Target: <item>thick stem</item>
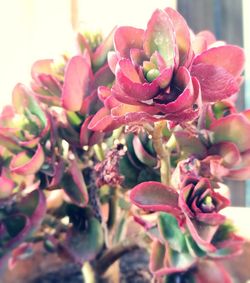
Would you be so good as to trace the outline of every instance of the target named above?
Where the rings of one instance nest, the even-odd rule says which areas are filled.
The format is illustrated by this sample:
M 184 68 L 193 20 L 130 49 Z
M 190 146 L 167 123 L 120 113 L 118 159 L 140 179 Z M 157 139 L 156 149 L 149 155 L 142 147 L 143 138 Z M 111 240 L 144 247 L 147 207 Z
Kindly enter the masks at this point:
M 154 147 L 158 156 L 159 156 L 161 164 L 160 163 L 161 182 L 166 185 L 170 185 L 170 155 L 169 151 L 165 145 L 164 147 L 163 138 L 163 129 L 166 125 L 166 121 L 155 122 L 155 127 L 152 133 L 152 138 Z
M 136 243 L 128 243 L 130 244 L 122 243 L 119 244 L 106 251 L 103 256 L 99 259 L 95 266 L 95 270 L 99 275 L 104 274 L 111 265 L 123 255 L 132 251 L 139 248 L 139 245 Z

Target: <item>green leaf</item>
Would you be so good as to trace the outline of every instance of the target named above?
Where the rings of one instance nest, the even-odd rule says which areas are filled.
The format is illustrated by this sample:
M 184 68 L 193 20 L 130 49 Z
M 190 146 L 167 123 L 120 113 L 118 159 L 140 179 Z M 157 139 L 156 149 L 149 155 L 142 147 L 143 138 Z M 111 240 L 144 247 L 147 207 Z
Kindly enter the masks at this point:
M 97 219 L 92 217 L 88 222 L 86 230 L 82 231 L 72 228 L 68 233 L 67 237 L 65 241 L 64 246 L 67 252 L 77 261 L 81 263 L 94 259 L 99 252 L 103 246 L 104 241 L 104 237 L 101 225 Z
M 185 239 L 184 235 L 180 229 L 178 223 L 176 219 L 173 215 L 166 213 L 160 213 L 158 219 L 159 230 L 164 238 L 169 244 L 169 245 L 174 251 L 178 251 L 179 252 L 183 251 L 186 246 L 185 243 Z

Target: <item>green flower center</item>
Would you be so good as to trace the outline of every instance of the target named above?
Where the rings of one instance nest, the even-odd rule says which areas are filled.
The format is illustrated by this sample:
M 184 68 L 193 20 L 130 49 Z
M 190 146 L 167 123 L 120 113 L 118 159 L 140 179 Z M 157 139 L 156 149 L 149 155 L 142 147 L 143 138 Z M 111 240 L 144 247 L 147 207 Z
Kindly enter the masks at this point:
M 151 82 L 158 77 L 160 73 L 159 70 L 154 68 L 154 69 L 149 70 L 146 74 L 146 78 L 148 82 Z

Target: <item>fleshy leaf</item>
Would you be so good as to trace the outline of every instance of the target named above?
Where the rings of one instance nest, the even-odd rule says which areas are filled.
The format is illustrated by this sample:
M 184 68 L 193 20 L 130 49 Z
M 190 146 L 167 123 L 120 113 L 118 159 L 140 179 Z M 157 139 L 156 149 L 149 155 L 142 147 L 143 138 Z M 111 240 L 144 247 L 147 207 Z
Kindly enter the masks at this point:
M 157 164 L 157 158 L 149 154 L 143 146 L 141 142 L 139 137 L 138 136 L 134 136 L 133 140 L 134 152 L 136 156 L 142 163 L 147 165 L 151 167 L 155 167 Z
M 137 48 L 142 49 L 143 41 L 143 37 L 144 31 L 141 29 L 136 28 L 132 27 L 128 27 L 124 26 L 125 27 L 118 27 L 114 35 L 114 43 L 116 51 L 118 51 L 120 56 L 125 58 L 129 58 L 130 53 L 130 49 L 135 48 Z
M 72 111 L 79 111 L 81 108 L 84 96 L 86 96 L 89 90 L 90 77 L 91 75 L 90 71 L 90 67 L 86 60 L 85 60 L 83 56 L 73 56 L 68 63 L 66 67 L 64 84 L 62 90 L 62 104 L 65 109 Z
M 173 24 L 175 30 L 176 36 L 176 41 L 179 51 L 179 61 L 180 59 L 179 65 L 182 66 L 180 65 L 188 66 L 192 57 L 191 41 L 189 28 L 185 20 L 181 15 L 180 13 L 169 7 L 164 10 L 167 13 L 171 20 Z
M 150 269 L 153 273 L 154 272 L 164 267 L 164 262 L 166 250 L 165 246 L 158 241 L 159 240 L 154 240 L 152 244 L 152 250 L 150 258 Z
M 15 186 L 15 184 L 11 179 L 7 178 L 4 176 L 0 176 L 0 199 L 3 199 L 9 197 L 12 193 L 13 190 Z
M 163 58 L 165 62 L 167 67 L 174 66 L 176 57 L 175 47 L 175 40 L 174 36 L 175 34 L 172 22 L 169 17 L 167 13 L 161 10 L 157 9 L 153 14 L 148 24 L 147 29 L 145 33 L 144 47 L 145 53 L 150 57 L 157 50 Z
M 249 121 L 244 115 L 240 114 L 232 114 L 230 115 L 222 118 L 218 120 L 211 124 L 209 130 L 213 132 L 212 139 L 212 143 L 215 144 L 221 142 L 226 142 L 226 141 L 235 143 L 236 144 L 240 151 L 241 152 L 242 152 L 250 148 L 248 135 L 242 133 L 249 133 L 250 131 L 250 125 Z
M 68 231 L 66 240 L 63 244 L 63 246 L 66 250 L 73 258 L 77 262 L 82 264 L 83 262 L 93 260 L 98 253 L 102 247 L 104 242 L 104 238 L 102 228 L 100 223 L 97 219 L 92 217 L 88 222 L 87 228 L 83 231 L 79 231 L 73 228 Z
M 104 64 L 107 59 L 107 55 L 109 51 L 111 51 L 113 48 L 113 38 L 116 27 L 110 33 L 104 40 L 97 48 L 94 53 L 92 57 L 92 62 L 94 70 L 98 69 Z
M 150 181 L 148 182 L 144 182 L 134 187 L 131 192 L 130 197 L 132 202 L 139 207 L 145 210 L 152 211 L 160 211 L 177 213 L 179 212 L 178 205 L 178 194 L 175 190 L 158 182 Z
M 10 168 L 12 172 L 22 175 L 29 175 L 34 174 L 40 169 L 44 162 L 45 156 L 44 157 L 44 152 L 40 144 L 38 144 L 36 151 L 32 157 L 29 156 L 27 152 L 24 151 L 19 153 L 11 159 Z
M 15 111 L 20 114 L 24 114 L 28 111 L 32 114 L 39 118 L 42 128 L 45 128 L 47 124 L 47 120 L 45 115 L 35 98 L 31 93 L 25 86 L 21 84 L 17 84 L 14 89 L 12 93 L 12 101 Z
M 69 167 L 68 172 L 65 173 L 62 179 L 62 183 L 64 190 L 69 197 L 72 202 L 81 207 L 85 207 L 87 205 L 88 201 L 88 194 L 86 185 L 81 172 L 77 165 L 76 161 L 71 161 L 71 163 Z
M 160 214 L 158 218 L 158 226 L 161 233 L 163 237 L 167 242 L 171 248 L 172 249 L 181 253 L 185 246 L 185 239 L 184 235 L 181 230 L 175 217 L 170 214 L 166 213 L 160 213 Z

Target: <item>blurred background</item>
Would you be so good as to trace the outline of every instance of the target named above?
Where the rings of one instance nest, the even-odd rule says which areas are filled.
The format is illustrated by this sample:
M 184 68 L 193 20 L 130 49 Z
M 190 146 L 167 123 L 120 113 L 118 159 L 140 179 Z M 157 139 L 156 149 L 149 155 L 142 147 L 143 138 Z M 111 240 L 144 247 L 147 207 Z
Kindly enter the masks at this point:
M 29 85 L 30 75 L 30 67 L 35 60 L 45 58 L 53 58 L 66 51 L 70 52 L 74 47 L 75 32 L 80 28 L 99 29 L 106 35 L 115 25 L 131 25 L 144 28 L 154 9 L 170 6 L 177 9 L 185 18 L 192 29 L 197 32 L 205 28 L 213 31 L 218 39 L 222 39 L 231 44 L 236 44 L 245 48 L 247 57 L 245 76 L 245 81 L 238 104 L 239 110 L 250 107 L 250 19 L 248 13 L 250 9 L 250 0 L 156 0 L 152 1 L 138 0 L 93 0 L 89 1 L 85 0 L 0 0 L 0 34 L 1 38 L 0 49 L 0 108 L 11 101 L 11 91 L 18 81 Z M 232 188 L 232 204 L 236 206 L 250 206 L 250 182 L 229 183 Z

